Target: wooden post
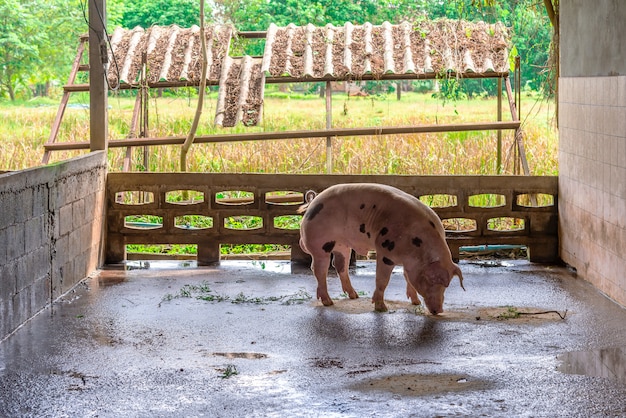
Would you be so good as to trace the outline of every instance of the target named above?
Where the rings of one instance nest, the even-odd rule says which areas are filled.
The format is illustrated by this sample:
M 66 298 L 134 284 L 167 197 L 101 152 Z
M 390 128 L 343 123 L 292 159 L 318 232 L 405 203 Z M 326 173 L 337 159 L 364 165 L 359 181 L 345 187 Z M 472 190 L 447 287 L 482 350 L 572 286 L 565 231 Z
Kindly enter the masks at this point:
M 516 101 L 516 108 L 518 112 L 518 119 L 516 119 L 521 121 L 521 62 L 520 57 L 518 54 L 515 58 L 515 85 Z
M 502 130 L 497 130 L 497 165 L 496 169 L 498 174 L 502 174 Z M 497 87 L 498 91 L 497 98 L 497 120 L 498 122 L 502 121 L 502 77 L 498 78 Z
M 326 129 L 331 129 L 332 125 L 332 86 L 330 81 L 327 81 L 325 90 L 326 104 Z M 328 136 L 326 139 L 326 156 L 327 170 L 327 174 L 332 174 L 332 137 Z
M 138 123 L 140 110 L 141 108 L 142 94 L 141 89 L 139 89 L 136 96 L 135 101 L 129 132 L 127 136 L 128 139 L 133 139 L 138 137 L 136 130 Z M 132 156 L 133 147 L 129 146 L 126 150 L 125 156 L 123 162 L 123 171 L 127 172 L 131 170 Z
M 521 164 L 525 175 L 530 175 L 530 172 L 524 149 L 521 127 L 518 127 L 515 132 L 515 150 L 520 154 L 514 159 L 516 164 L 518 157 L 521 161 Z M 519 115 L 513 94 L 511 86 L 509 77 L 505 77 L 505 85 L 509 102 L 510 109 L 513 121 L 519 122 Z
M 142 123 L 141 132 L 141 137 L 145 138 L 149 136 L 149 126 L 148 122 L 149 112 L 149 93 L 147 81 L 147 53 L 143 52 L 142 56 L 141 87 L 140 86 L 141 93 L 142 115 L 141 119 Z M 150 171 L 149 162 L 149 157 L 150 155 L 148 146 L 143 146 L 143 162 L 145 171 Z
M 108 63 L 108 41 L 105 29 L 106 25 L 106 10 L 105 8 L 106 0 L 89 0 L 89 63 L 90 119 L 90 151 L 107 150 L 108 120 L 108 114 L 107 110 L 108 104 L 107 97 L 108 91 L 105 67 Z

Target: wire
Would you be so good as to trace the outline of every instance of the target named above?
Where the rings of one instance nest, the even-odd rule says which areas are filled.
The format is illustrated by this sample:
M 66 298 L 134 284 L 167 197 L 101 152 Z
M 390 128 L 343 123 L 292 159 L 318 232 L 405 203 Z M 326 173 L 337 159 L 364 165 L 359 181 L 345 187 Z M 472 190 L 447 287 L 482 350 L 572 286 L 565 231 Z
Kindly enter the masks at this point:
M 94 8 L 96 9 L 97 15 L 102 25 L 105 35 L 105 39 L 103 40 L 99 31 L 92 27 L 90 24 L 86 9 L 87 9 L 86 3 L 90 0 L 85 0 L 80 2 L 83 17 L 89 29 L 95 33 L 98 38 L 98 43 L 101 44 L 104 42 L 107 44 L 112 56 L 117 80 L 117 85 L 113 88 L 109 82 L 109 73 L 108 66 L 105 66 L 105 79 L 108 89 L 112 91 L 117 91 L 120 87 L 120 79 L 119 81 L 120 71 L 119 66 L 113 50 L 109 34 L 103 16 L 96 3 L 94 1 Z M 106 58 L 108 63 L 108 55 Z

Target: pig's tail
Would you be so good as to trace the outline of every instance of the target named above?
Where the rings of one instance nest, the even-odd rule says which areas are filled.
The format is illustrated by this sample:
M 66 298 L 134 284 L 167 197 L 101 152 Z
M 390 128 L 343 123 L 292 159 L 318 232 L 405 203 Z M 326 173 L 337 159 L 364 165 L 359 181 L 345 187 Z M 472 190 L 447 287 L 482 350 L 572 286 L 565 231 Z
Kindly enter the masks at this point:
M 317 193 L 313 190 L 309 190 L 305 192 L 304 199 L 305 203 L 310 203 L 316 197 Z

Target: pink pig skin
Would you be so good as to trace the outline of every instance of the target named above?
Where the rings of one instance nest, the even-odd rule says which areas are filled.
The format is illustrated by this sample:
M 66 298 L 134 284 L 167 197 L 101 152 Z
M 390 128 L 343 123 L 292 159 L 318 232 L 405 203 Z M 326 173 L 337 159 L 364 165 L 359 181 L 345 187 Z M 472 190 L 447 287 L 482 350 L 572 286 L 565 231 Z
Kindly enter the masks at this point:
M 313 257 L 312 269 L 317 280 L 317 296 L 326 307 L 333 304 L 327 289 L 327 276 L 331 253 L 344 291 L 353 299 L 359 297 L 349 281 L 348 268 L 351 248 L 363 256 L 373 248 L 376 252 L 376 287 L 372 300 L 376 311 L 388 311 L 384 301 L 384 293 L 395 265 L 403 265 L 407 286 L 407 297 L 416 305 L 420 304 L 417 292 L 422 296 L 429 311 L 434 315 L 443 312 L 444 293 L 454 275 L 458 276 L 463 288 L 463 277 L 460 268 L 453 262 L 450 251 L 446 243 L 443 225 L 435 212 L 415 197 L 396 188 L 382 184 L 356 183 L 335 185 L 326 189 L 309 202 L 300 207 L 299 212 L 304 214 L 300 231 L 300 247 Z

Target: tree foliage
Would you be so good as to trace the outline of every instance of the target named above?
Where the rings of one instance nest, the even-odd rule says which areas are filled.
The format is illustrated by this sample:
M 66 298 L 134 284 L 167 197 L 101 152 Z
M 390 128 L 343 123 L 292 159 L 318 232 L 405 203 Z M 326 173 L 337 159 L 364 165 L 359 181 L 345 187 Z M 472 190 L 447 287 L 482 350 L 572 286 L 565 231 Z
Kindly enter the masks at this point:
M 310 23 L 319 26 L 327 24 L 343 25 L 347 21 L 357 24 L 368 22 L 379 24 L 386 21 L 396 24 L 406 20 L 412 21 L 445 17 L 454 19 L 481 20 L 489 22 L 501 21 L 512 29 L 513 43 L 522 58 L 522 82 L 532 89 L 540 89 L 548 77 L 547 64 L 553 32 L 551 24 L 558 15 L 558 0 L 421 0 L 214 0 L 206 14 L 215 22 L 233 24 L 238 31 L 263 31 L 272 23 L 282 26 L 292 23 L 299 25 Z M 0 97 L 26 97 L 37 92 L 36 86 L 46 86 L 52 81 L 65 82 L 75 55 L 79 34 L 87 32 L 86 0 L 51 0 L 35 2 L 31 0 L 0 0 Z M 107 0 L 107 12 L 109 33 L 117 26 L 126 27 L 177 24 L 183 28 L 199 23 L 199 0 L 149 0 L 143 1 Z M 248 53 L 261 54 L 263 45 L 258 42 Z M 485 79 L 478 88 L 489 91 L 492 87 Z M 545 11 L 548 3 L 553 6 L 549 12 Z
M 33 94 L 46 94 L 49 83 L 54 80 L 66 79 L 75 54 L 79 34 L 86 31 L 79 1 L 51 0 L 44 2 L 36 2 L 20 0 L 0 0 L 0 72 L 0 97 L 9 97 L 12 101 L 19 97 L 27 98 Z
M 147 28 L 153 25 L 167 25 L 176 24 L 182 27 L 188 27 L 199 24 L 199 0 L 154 0 L 150 1 L 117 1 L 114 7 L 118 8 L 117 13 L 121 14 L 121 26 L 128 28 L 132 28 L 136 26 Z
M 2 29 L 0 33 L 0 91 L 7 93 L 12 101 L 16 99 L 16 91 L 20 85 L 24 85 L 29 74 L 40 62 L 40 52 L 38 46 L 42 36 L 37 30 L 37 23 L 35 14 L 27 6 L 16 0 L 1 0 L 0 5 L 0 25 Z

